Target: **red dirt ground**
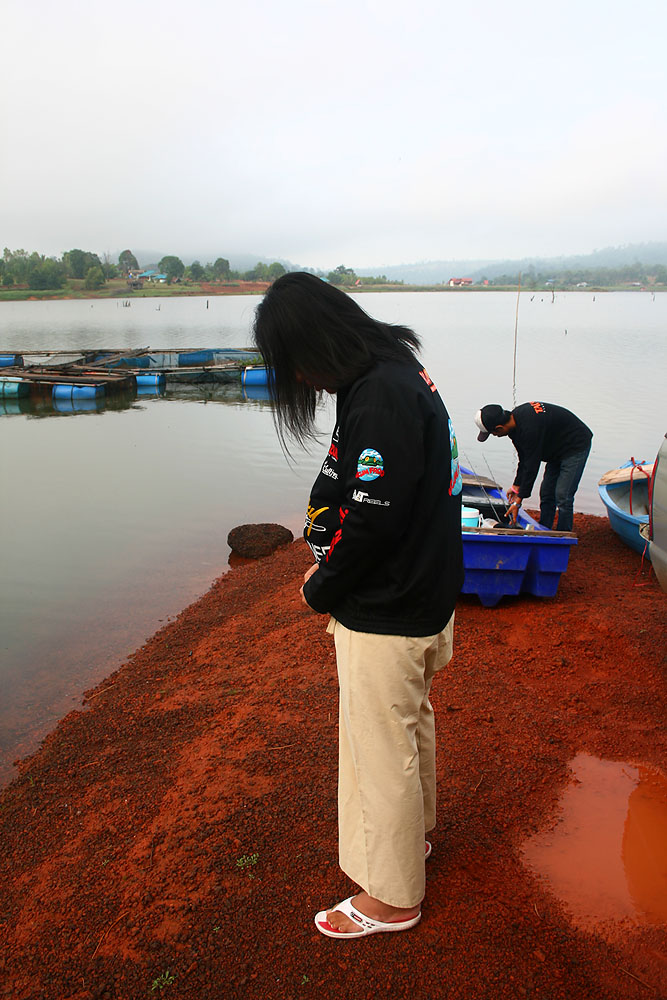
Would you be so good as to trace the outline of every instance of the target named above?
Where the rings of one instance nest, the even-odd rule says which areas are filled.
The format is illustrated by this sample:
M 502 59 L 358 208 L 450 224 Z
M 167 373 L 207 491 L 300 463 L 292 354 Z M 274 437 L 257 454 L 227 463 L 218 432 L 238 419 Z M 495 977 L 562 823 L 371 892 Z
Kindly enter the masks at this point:
M 470 1000 L 630 1000 L 667 995 L 666 928 L 625 924 L 611 937 L 576 929 L 558 900 L 520 863 L 519 848 L 525 838 L 548 822 L 568 775 L 567 763 L 579 751 L 615 760 L 645 762 L 665 771 L 667 760 L 664 695 L 666 597 L 646 570 L 634 586 L 640 559 L 614 537 L 604 519 L 579 515 L 574 521 L 580 540 L 554 599 L 505 599 L 494 609 L 484 609 L 474 596 L 459 601 L 454 661 L 432 691 L 439 731 L 439 821 L 427 870 L 428 891 L 420 925 L 411 932 L 346 942 L 322 938 L 313 927 L 313 914 L 354 891 L 336 862 L 336 683 L 333 649 L 322 618 L 303 609 L 297 592 L 310 555 L 301 540 L 266 559 L 234 569 L 141 648 L 120 670 L 88 694 L 87 708 L 67 715 L 0 796 L 0 996 L 18 1000 L 127 1000 L 158 995 L 173 1000 L 234 997 L 256 1000 L 382 998 Z

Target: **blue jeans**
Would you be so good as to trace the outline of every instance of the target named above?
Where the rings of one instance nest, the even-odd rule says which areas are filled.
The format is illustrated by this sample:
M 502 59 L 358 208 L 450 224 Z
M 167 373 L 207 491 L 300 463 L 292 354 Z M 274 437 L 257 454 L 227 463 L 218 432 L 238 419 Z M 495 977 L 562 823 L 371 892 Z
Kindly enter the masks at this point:
M 558 518 L 556 530 L 571 531 L 573 524 L 573 502 L 590 450 L 590 444 L 585 450 L 568 455 L 562 459 L 547 462 L 540 490 L 540 523 L 548 529 L 552 529 L 557 508 Z

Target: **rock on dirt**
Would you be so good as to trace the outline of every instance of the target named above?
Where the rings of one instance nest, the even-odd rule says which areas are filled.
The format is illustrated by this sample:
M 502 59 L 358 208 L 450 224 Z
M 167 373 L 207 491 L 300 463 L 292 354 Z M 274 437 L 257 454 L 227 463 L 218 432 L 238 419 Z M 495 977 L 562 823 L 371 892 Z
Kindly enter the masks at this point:
M 241 524 L 230 531 L 227 540 L 229 546 L 235 554 L 246 559 L 255 559 L 272 554 L 276 549 L 293 541 L 293 535 L 291 531 L 283 526 L 275 523 Z

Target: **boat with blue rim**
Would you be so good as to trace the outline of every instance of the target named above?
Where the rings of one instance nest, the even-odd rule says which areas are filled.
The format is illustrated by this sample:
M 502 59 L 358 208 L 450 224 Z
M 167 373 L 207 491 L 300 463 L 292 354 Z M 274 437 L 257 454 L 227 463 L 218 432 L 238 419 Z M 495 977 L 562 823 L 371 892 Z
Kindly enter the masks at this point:
M 650 559 L 650 553 L 648 545 L 648 531 L 651 475 L 653 471 L 653 464 L 639 463 L 632 458 L 628 462 L 604 474 L 598 485 L 598 492 L 605 507 L 611 528 L 631 548 Z

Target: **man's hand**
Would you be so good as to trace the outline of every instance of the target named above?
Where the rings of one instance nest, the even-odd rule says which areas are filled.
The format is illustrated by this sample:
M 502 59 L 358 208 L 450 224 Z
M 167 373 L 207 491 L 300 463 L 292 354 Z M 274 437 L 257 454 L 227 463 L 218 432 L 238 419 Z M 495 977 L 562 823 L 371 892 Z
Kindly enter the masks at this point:
M 518 497 L 511 499 L 508 508 L 508 514 L 509 520 L 512 525 L 516 525 L 517 518 L 521 505 L 521 499 Z
M 318 569 L 319 565 L 315 563 L 308 569 L 304 575 L 304 585 L 310 578 Z M 300 589 L 300 593 L 302 602 L 309 610 L 313 610 L 308 603 L 305 598 L 302 585 Z
M 512 525 L 516 525 L 518 513 L 521 506 L 521 499 L 519 495 L 519 488 L 515 485 L 511 485 L 506 491 L 508 505 L 508 509 L 507 513 L 509 521 Z

